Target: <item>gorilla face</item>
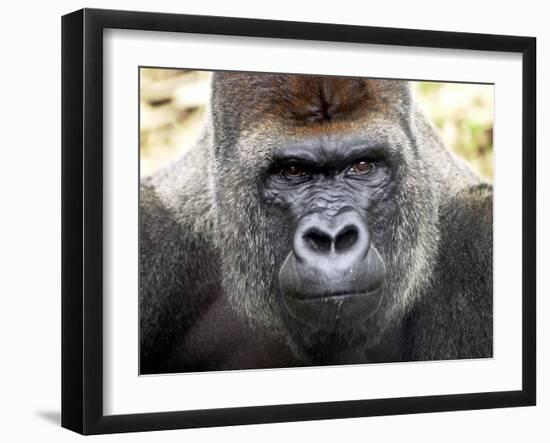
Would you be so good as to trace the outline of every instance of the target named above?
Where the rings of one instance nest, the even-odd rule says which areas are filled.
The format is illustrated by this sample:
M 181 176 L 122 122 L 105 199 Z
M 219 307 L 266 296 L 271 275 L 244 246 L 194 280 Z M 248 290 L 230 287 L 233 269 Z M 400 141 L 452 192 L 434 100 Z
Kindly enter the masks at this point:
M 402 82 L 358 79 L 329 79 L 304 76 L 233 73 L 216 73 L 213 83 L 213 161 L 211 167 L 216 206 L 216 242 L 220 255 L 224 291 L 234 309 L 257 330 L 281 337 L 310 360 L 322 360 L 336 349 L 375 344 L 386 328 L 406 312 L 430 275 L 430 258 L 434 255 L 438 236 L 436 206 L 433 201 L 437 184 L 430 177 L 430 164 L 422 156 L 420 135 L 416 131 L 408 85 Z
M 352 324 L 368 319 L 380 305 L 386 271 L 384 262 L 372 239 L 367 209 L 384 195 L 391 177 L 389 158 L 383 147 L 363 140 L 353 140 L 335 136 L 310 137 L 310 138 L 281 147 L 275 152 L 263 189 L 263 199 L 278 210 L 278 216 L 286 220 L 292 242 L 292 247 L 278 273 L 278 282 L 285 306 L 294 319 L 327 330 L 337 329 L 340 320 Z

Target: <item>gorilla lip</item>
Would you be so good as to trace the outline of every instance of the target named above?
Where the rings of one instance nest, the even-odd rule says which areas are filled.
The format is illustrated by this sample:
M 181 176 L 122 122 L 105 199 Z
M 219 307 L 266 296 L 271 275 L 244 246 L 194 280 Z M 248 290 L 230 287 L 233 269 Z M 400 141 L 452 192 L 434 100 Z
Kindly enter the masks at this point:
M 340 322 L 342 318 L 348 319 L 349 324 L 360 324 L 370 317 L 377 311 L 382 299 L 382 285 L 376 288 L 365 292 L 349 292 L 333 293 L 302 298 L 298 298 L 290 296 L 283 297 L 285 306 L 287 310 L 292 317 L 300 322 L 309 324 L 313 326 L 318 325 L 322 325 L 324 329 L 333 331 L 336 328 L 341 327 Z
M 341 291 L 310 295 L 303 297 L 295 298 L 301 301 L 316 301 L 320 299 L 328 301 L 331 300 L 343 300 L 356 297 L 365 297 L 374 295 L 381 290 L 381 285 L 373 289 L 368 289 L 356 291 Z
M 350 268 L 346 270 L 342 269 L 332 273 L 328 273 L 313 266 L 302 266 L 292 252 L 288 255 L 279 272 L 279 279 L 280 287 L 285 297 L 296 300 L 312 301 L 320 299 L 339 299 L 354 298 L 373 295 L 381 288 L 385 280 L 386 269 L 383 261 L 375 247 L 371 247 L 365 259 L 357 262 Z

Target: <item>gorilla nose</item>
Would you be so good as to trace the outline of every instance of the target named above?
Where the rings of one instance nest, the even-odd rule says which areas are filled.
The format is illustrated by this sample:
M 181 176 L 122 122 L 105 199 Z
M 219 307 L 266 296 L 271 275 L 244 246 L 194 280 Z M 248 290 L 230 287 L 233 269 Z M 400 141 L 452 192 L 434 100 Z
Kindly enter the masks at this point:
M 338 233 L 334 234 L 322 230 L 316 227 L 309 228 L 307 232 L 303 234 L 304 246 L 309 249 L 314 253 L 322 253 L 320 254 L 330 253 L 332 249 L 338 252 L 344 252 L 353 248 L 358 240 L 359 236 L 357 228 L 352 225 L 343 227 Z
M 314 214 L 307 217 L 299 224 L 294 237 L 294 252 L 298 259 L 305 262 L 330 260 L 331 265 L 339 267 L 338 265 L 349 266 L 366 256 L 369 248 L 369 236 L 363 220 L 356 212 L 349 211 L 329 218 L 319 214 Z

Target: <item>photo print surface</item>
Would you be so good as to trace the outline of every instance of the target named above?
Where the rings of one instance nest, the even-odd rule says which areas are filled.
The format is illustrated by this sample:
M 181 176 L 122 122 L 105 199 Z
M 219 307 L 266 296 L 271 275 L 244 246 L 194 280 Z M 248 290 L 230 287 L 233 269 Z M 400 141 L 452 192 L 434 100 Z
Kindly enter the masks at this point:
M 493 85 L 287 74 L 197 71 L 182 69 L 140 68 L 140 278 L 139 311 L 140 374 L 155 374 L 353 364 L 493 358 L 493 195 Z

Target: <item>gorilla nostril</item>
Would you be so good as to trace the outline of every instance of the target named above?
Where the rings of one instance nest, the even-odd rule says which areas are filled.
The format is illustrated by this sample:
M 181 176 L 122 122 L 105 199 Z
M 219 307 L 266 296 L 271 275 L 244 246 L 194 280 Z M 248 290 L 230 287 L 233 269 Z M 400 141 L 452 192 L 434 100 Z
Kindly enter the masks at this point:
M 303 238 L 307 246 L 313 251 L 321 253 L 327 253 L 331 251 L 332 240 L 330 236 L 322 232 L 312 229 L 314 230 L 310 230 L 304 234 Z
M 335 242 L 335 248 L 336 252 L 340 253 L 345 252 L 353 247 L 359 238 L 359 234 L 357 228 L 354 226 L 346 226 L 337 236 Z

